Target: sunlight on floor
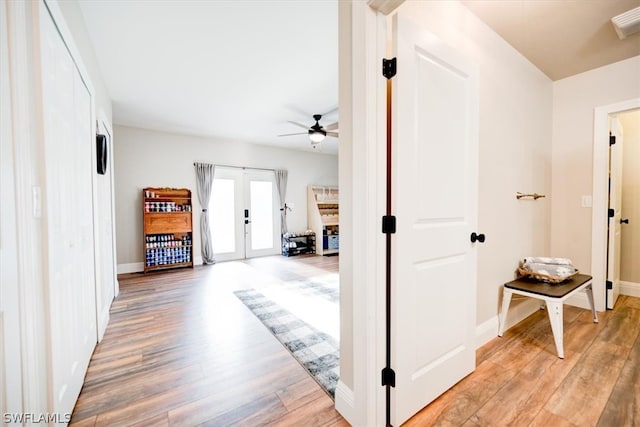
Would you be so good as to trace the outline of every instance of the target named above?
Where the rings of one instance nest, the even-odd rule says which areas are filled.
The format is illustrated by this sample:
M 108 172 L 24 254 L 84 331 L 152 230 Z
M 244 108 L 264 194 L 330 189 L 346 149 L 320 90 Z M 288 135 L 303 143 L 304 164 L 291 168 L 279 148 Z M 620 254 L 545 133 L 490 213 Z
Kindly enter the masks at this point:
M 340 337 L 339 308 L 339 302 L 326 299 L 314 292 L 309 292 L 305 290 L 304 282 L 281 282 L 269 286 L 261 287 L 260 292 L 305 322 L 318 330 L 327 334 L 339 342 Z M 309 282 L 319 283 L 337 292 L 339 287 L 339 273 L 331 273 L 310 278 Z

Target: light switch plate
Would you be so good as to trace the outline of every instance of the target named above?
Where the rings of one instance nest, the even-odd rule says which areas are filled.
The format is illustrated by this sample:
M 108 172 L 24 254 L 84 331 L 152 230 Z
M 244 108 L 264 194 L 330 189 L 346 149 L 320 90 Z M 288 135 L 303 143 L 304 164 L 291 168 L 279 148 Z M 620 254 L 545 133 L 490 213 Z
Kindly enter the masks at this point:
M 590 195 L 583 195 L 582 198 L 581 202 L 581 206 L 585 208 L 591 208 L 592 206 L 592 196 Z

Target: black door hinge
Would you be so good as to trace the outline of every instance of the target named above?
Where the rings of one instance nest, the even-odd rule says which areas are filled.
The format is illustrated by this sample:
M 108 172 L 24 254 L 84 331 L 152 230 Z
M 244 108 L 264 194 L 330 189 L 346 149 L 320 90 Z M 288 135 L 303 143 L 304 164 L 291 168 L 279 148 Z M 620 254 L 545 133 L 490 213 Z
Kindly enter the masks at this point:
M 382 73 L 385 78 L 390 79 L 396 75 L 397 69 L 397 62 L 395 57 L 391 59 L 387 59 L 383 58 L 382 69 Z
M 392 234 L 396 233 L 396 217 L 391 215 L 386 215 L 382 217 L 382 233 L 385 234 Z
M 614 135 L 610 135 L 609 140 L 609 145 L 611 146 L 615 144 L 616 142 L 616 137 Z
M 385 367 L 382 371 L 382 386 L 388 386 L 395 387 L 395 372 L 389 367 Z
M 606 281 L 606 289 L 609 290 L 613 289 L 613 285 L 612 281 Z
M 615 215 L 615 210 L 610 208 L 609 210 L 608 208 L 608 216 L 609 218 L 613 218 Z

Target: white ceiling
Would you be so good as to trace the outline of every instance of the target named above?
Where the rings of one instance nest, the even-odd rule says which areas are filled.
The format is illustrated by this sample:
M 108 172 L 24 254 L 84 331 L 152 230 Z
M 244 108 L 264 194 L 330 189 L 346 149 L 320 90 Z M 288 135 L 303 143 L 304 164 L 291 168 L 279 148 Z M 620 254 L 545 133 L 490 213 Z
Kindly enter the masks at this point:
M 623 40 L 619 39 L 610 20 L 617 15 L 639 6 L 640 0 L 463 0 L 462 3 L 554 81 L 605 65 L 623 60 L 640 54 L 640 32 Z
M 305 131 L 287 122 L 291 120 L 311 126 L 314 122 L 311 116 L 331 111 L 320 123 L 325 125 L 338 120 L 338 29 L 337 0 L 127 0 L 79 0 L 104 80 L 113 102 L 113 119 L 116 124 L 187 134 L 192 134 L 271 145 L 286 148 L 312 150 L 307 135 L 280 137 L 276 135 Z M 619 41 L 610 22 L 611 17 L 640 5 L 640 0 L 462 0 L 466 6 L 551 78 L 555 80 L 640 54 L 640 33 Z M 337 154 L 337 139 L 327 138 L 320 146 L 319 152 Z
M 337 0 L 276 1 L 246 0 L 233 1 L 145 0 L 111 1 L 79 0 L 80 5 L 105 83 L 113 102 L 113 121 L 118 124 L 152 129 L 311 150 L 308 135 L 281 137 L 275 135 L 306 131 L 287 122 L 289 120 L 313 126 L 312 115 L 334 111 L 320 121 L 325 125 L 337 121 L 338 91 L 338 29 Z M 337 139 L 327 137 L 316 151 L 337 154 Z

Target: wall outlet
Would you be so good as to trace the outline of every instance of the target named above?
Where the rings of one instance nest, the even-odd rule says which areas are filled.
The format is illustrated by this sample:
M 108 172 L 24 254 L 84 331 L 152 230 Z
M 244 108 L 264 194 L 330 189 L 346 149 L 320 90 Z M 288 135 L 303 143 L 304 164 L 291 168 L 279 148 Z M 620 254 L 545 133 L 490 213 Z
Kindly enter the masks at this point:
M 593 203 L 591 195 L 583 195 L 581 201 L 581 207 L 586 208 L 591 208 Z

